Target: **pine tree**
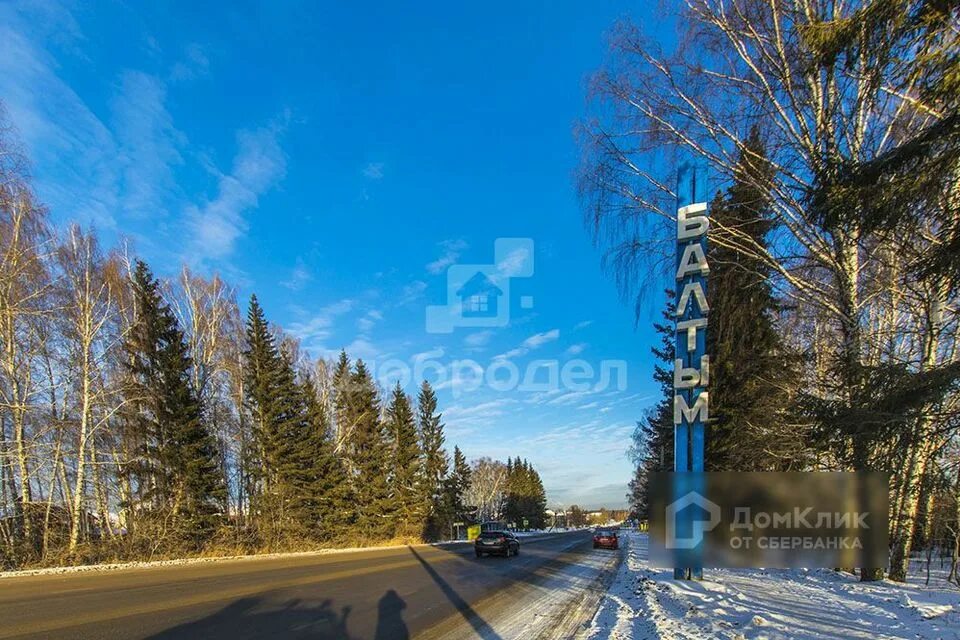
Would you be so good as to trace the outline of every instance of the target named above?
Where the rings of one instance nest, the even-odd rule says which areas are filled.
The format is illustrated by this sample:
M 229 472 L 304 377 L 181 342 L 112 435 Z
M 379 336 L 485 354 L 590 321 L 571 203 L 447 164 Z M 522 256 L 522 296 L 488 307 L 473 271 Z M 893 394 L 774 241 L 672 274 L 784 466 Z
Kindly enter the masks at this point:
M 445 439 L 440 415 L 437 411 L 437 399 L 434 391 L 429 382 L 423 380 L 418 397 L 418 423 L 422 456 L 422 495 L 426 516 L 424 535 L 425 539 L 435 539 L 448 530 L 452 515 L 445 507 L 444 494 L 444 486 L 449 470 L 449 461 L 444 446 Z
M 422 499 L 422 489 L 419 483 L 422 479 L 421 464 L 421 451 L 418 441 L 416 424 L 409 398 L 398 382 L 393 390 L 391 400 L 386 412 L 386 428 L 391 438 L 390 493 L 395 516 L 396 530 L 397 535 L 408 537 L 422 535 L 424 522 L 424 505 Z
M 745 244 L 744 235 L 757 247 L 766 247 L 771 226 L 769 210 L 770 194 L 755 185 L 770 184 L 772 168 L 765 158 L 765 150 L 755 128 L 749 136 L 736 168 L 734 182 L 725 195 L 714 200 L 711 212 L 708 255 L 711 270 L 707 298 L 710 309 L 710 325 L 707 334 L 707 351 L 710 355 L 710 390 L 711 421 L 707 428 L 707 462 L 709 470 L 772 471 L 803 464 L 802 453 L 805 444 L 783 408 L 789 406 L 796 381 L 796 370 L 775 325 L 780 307 L 772 292 L 769 266 L 750 253 L 730 247 Z
M 136 317 L 124 343 L 130 377 L 125 391 L 133 406 L 131 434 L 138 445 L 138 461 L 130 466 L 133 483 L 137 484 L 140 503 L 134 511 L 158 525 L 164 521 L 172 522 L 174 531 L 181 541 L 196 547 L 203 543 L 212 533 L 224 511 L 226 495 L 214 440 L 203 422 L 200 401 L 190 382 L 191 363 L 184 337 L 172 312 L 160 295 L 158 283 L 145 263 L 137 260 L 133 277 Z

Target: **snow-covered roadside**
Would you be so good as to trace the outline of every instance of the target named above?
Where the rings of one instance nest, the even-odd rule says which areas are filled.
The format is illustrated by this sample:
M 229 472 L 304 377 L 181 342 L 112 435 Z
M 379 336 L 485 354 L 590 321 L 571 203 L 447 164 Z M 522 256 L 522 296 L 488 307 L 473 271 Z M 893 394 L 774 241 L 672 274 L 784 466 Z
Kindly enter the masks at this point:
M 672 570 L 651 567 L 648 562 L 646 533 L 622 531 L 622 540 L 628 544 L 627 555 L 584 636 L 592 640 L 655 639 L 828 639 L 845 640 L 853 638 L 916 639 L 960 639 L 960 592 L 941 579 L 933 579 L 927 588 L 919 577 L 904 585 L 891 582 L 861 583 L 854 577 L 827 570 L 707 570 L 705 582 L 673 581 Z

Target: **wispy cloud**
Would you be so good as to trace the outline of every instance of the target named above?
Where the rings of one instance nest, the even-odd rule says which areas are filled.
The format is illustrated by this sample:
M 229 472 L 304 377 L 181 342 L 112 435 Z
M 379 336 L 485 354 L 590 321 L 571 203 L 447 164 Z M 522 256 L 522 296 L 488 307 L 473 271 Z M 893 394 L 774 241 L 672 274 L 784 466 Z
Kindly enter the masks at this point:
M 427 288 L 427 283 L 420 280 L 416 280 L 403 287 L 401 294 L 396 304 L 398 306 L 404 306 L 418 299 L 423 295 Z
M 469 347 L 477 348 L 486 345 L 494 334 L 493 330 L 484 330 L 468 334 L 464 339 L 464 344 Z
M 278 142 L 281 126 L 239 131 L 231 171 L 222 174 L 208 162 L 206 167 L 217 175 L 217 188 L 205 203 L 202 196 L 184 191 L 180 173 L 184 165 L 205 166 L 201 155 L 187 150 L 195 146 L 177 126 L 168 108 L 169 92 L 176 80 L 206 74 L 210 62 L 200 45 L 186 45 L 175 64 L 163 72 L 163 50 L 157 39 L 147 38 L 148 55 L 161 70 L 151 74 L 137 69 L 121 69 L 114 78 L 106 77 L 105 110 L 93 109 L 61 76 L 65 61 L 88 61 L 84 49 L 89 43 L 64 4 L 53 2 L 0 3 L 0 94 L 35 166 L 35 185 L 42 199 L 62 219 L 72 219 L 104 229 L 115 229 L 124 223 L 125 232 L 134 236 L 140 249 L 152 247 L 154 254 L 174 259 L 185 255 L 193 262 L 227 257 L 247 227 L 244 216 L 285 173 L 286 160 Z M 169 243 L 166 229 L 186 227 L 192 233 L 185 243 Z M 149 219 L 149 227 L 128 224 Z M 163 221 L 165 215 L 177 216 L 177 220 Z
M 69 13 L 56 5 L 22 5 L 31 15 L 23 16 L 18 11 L 19 4 L 3 3 L 0 7 L 0 94 L 35 166 L 46 168 L 37 177 L 37 186 L 42 198 L 64 215 L 112 229 L 116 223 L 114 215 L 117 205 L 117 172 L 114 162 L 117 155 L 116 143 L 111 132 L 69 85 L 57 75 L 58 64 L 48 48 L 67 37 L 71 42 L 80 38 L 76 25 Z M 32 11 L 41 11 L 41 15 L 33 15 Z
M 466 242 L 460 239 L 455 240 L 449 240 L 439 243 L 442 250 L 442 255 L 436 260 L 427 264 L 426 269 L 429 273 L 435 275 L 444 272 L 450 266 L 456 263 L 462 253 L 468 246 Z
M 379 180 L 383 178 L 385 165 L 383 162 L 369 162 L 362 170 L 363 175 L 368 179 L 373 180 Z
M 543 345 L 558 339 L 560 335 L 559 329 L 553 329 L 545 332 L 535 334 L 525 339 L 521 345 L 507 352 L 498 355 L 493 359 L 509 359 L 525 355 L 531 351 L 540 347 Z
M 139 71 L 126 71 L 121 75 L 119 93 L 112 99 L 113 127 L 118 145 L 117 165 L 120 172 L 120 191 L 123 195 L 121 203 L 127 215 L 136 218 L 156 218 L 164 215 L 177 190 L 174 169 L 185 162 L 181 153 L 188 143 L 186 136 L 175 127 L 172 117 L 166 108 L 167 88 L 159 78 Z
M 220 175 L 217 197 L 202 206 L 189 208 L 188 214 L 194 234 L 194 240 L 191 247 L 191 256 L 203 259 L 222 259 L 231 255 L 238 240 L 249 228 L 244 214 L 258 205 L 259 198 L 284 177 L 286 172 L 286 158 L 279 141 L 284 127 L 277 125 L 272 125 L 251 131 L 244 130 L 237 133 L 237 151 L 230 174 Z
M 383 314 L 379 310 L 373 309 L 366 312 L 366 314 L 357 321 L 358 328 L 361 332 L 366 333 L 370 332 L 377 323 L 383 319 Z
M 549 405 L 572 405 L 586 398 L 595 393 L 593 390 L 585 390 L 583 391 L 570 391 L 551 399 L 546 403 Z
M 321 309 L 308 320 L 300 322 L 294 322 L 289 325 L 289 332 L 303 343 L 306 348 L 324 350 L 322 343 L 332 334 L 330 330 L 337 318 L 351 311 L 356 303 L 351 299 L 343 299 L 326 306 Z
M 195 43 L 191 43 L 184 47 L 183 58 L 173 65 L 170 74 L 171 81 L 184 81 L 193 80 L 208 74 L 210 66 L 210 62 L 203 47 L 199 44 Z
M 583 352 L 587 347 L 587 343 L 578 343 L 572 345 L 566 349 L 566 355 L 577 355 Z
M 586 320 L 577 323 L 573 328 L 574 331 L 580 330 L 589 326 L 593 324 L 593 320 Z
M 499 277 L 513 277 L 522 271 L 532 258 L 531 252 L 526 248 L 517 248 L 510 252 L 502 259 L 496 265 Z
M 307 265 L 303 262 L 302 258 L 297 258 L 296 263 L 288 279 L 279 283 L 282 286 L 293 291 L 297 291 L 303 288 L 305 284 L 312 280 L 312 275 Z

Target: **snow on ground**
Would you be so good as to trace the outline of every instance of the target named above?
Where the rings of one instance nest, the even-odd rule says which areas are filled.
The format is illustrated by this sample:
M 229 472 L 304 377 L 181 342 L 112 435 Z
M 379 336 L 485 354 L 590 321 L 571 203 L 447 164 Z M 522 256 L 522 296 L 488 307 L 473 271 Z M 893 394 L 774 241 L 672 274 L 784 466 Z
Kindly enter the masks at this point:
M 960 639 L 960 589 L 946 583 L 944 573 L 932 574 L 929 588 L 923 585 L 925 574 L 917 567 L 907 585 L 890 582 L 860 583 L 856 577 L 828 570 L 718 570 L 706 570 L 703 582 L 675 581 L 671 570 L 649 566 L 646 533 L 622 531 L 621 543 L 626 542 L 626 556 L 585 635 L 589 640 L 658 639 L 682 640 L 707 639 L 847 639 Z

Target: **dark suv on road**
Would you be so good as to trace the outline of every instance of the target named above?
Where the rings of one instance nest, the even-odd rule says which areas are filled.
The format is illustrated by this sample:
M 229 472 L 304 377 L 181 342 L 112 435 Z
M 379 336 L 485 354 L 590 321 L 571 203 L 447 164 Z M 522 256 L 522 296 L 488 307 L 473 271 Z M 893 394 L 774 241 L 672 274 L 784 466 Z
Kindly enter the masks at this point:
M 475 542 L 475 553 L 478 558 L 486 554 L 498 554 L 507 557 L 519 554 L 520 546 L 519 541 L 514 534 L 508 531 L 486 531 L 481 533 Z

